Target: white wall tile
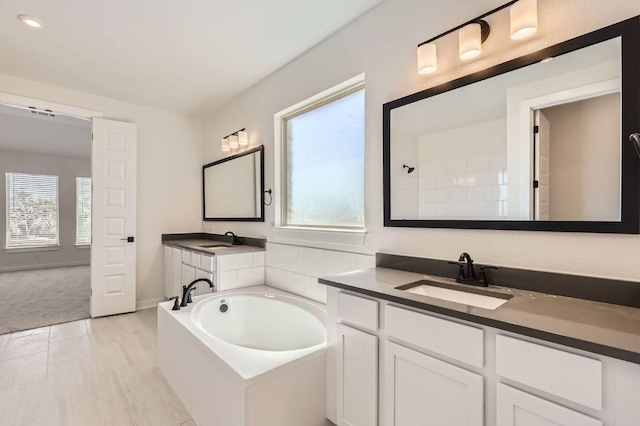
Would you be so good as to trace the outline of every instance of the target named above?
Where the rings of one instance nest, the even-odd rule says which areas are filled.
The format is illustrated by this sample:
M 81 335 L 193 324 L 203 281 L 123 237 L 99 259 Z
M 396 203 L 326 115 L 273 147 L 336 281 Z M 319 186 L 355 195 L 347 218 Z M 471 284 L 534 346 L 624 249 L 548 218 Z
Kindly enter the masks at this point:
M 237 270 L 226 271 L 220 272 L 220 278 L 219 287 L 218 291 L 222 291 L 236 288 L 238 284 Z
M 477 187 L 467 188 L 467 201 L 486 201 L 490 200 L 491 193 L 490 186 L 475 186 Z
M 397 203 L 417 203 L 418 199 L 418 193 L 417 188 L 412 190 L 408 189 L 394 189 L 392 196 L 392 205 L 395 205 Z
M 416 202 L 410 203 L 392 203 L 392 217 L 395 219 L 414 219 L 418 213 L 418 204 L 416 199 Z
M 448 188 L 455 187 L 456 183 L 456 175 L 454 174 L 444 174 L 446 175 L 441 175 L 437 176 L 437 182 L 436 184 L 438 188 Z
M 257 252 L 253 253 L 253 266 L 255 267 L 260 266 L 264 266 L 265 264 L 265 253 L 266 252 L 262 251 L 261 252 Z
M 376 266 L 376 260 L 374 255 L 366 255 L 358 254 L 357 257 L 357 269 L 365 269 L 372 268 Z
M 434 176 L 441 175 L 446 173 L 446 168 L 444 162 L 433 162 L 431 163 L 427 163 L 423 166 L 421 166 L 421 172 L 420 170 L 421 175 L 428 176 Z
M 421 219 L 438 216 L 437 215 L 437 204 L 435 203 L 422 203 L 420 204 L 419 205 L 419 218 Z
M 249 268 L 253 266 L 253 253 L 243 253 L 239 254 L 234 254 L 224 255 L 220 256 L 219 261 L 220 272 L 239 269 L 244 268 Z
M 286 279 L 286 273 L 285 271 L 270 267 L 266 267 L 266 284 L 270 286 L 280 288 L 284 288 Z
M 433 189 L 437 187 L 437 177 L 435 176 L 425 176 L 420 178 L 419 184 L 419 188 L 423 190 L 428 189 Z
M 448 195 L 447 197 L 448 201 L 453 202 L 460 202 L 467 201 L 467 189 L 465 188 L 453 188 L 446 190 L 448 191 Z
M 507 200 L 507 185 L 494 185 L 492 186 L 491 187 L 491 200 Z
M 447 194 L 448 194 L 446 189 L 435 189 L 433 190 L 427 190 L 427 202 L 432 203 L 442 203 L 447 201 Z
M 327 302 L 327 289 L 325 285 L 319 283 L 315 280 L 311 279 L 309 282 L 309 292 L 308 297 L 318 302 L 326 304 Z
M 456 203 L 441 203 L 437 204 L 437 216 L 442 217 L 452 217 L 456 215 L 457 210 Z
M 463 202 L 457 204 L 457 209 L 456 216 L 478 216 L 479 212 L 479 202 Z
M 285 281 L 284 290 L 300 295 L 304 297 L 309 297 L 309 282 L 310 278 L 304 275 L 292 272 L 286 272 L 286 277 Z
M 281 245 L 277 251 L 277 268 L 292 272 L 299 272 L 299 248 L 293 246 Z
M 250 286 L 261 285 L 265 283 L 265 276 L 264 267 L 252 267 L 254 268 L 240 269 L 237 272 L 237 287 L 243 287 Z
M 326 274 L 325 271 L 325 251 L 320 249 L 306 248 L 301 247 L 299 250 L 299 272 L 305 275 L 313 277 L 320 277 Z
M 484 171 L 478 173 L 478 185 L 496 185 L 500 184 L 501 178 L 501 172 L 495 171 Z
M 353 253 L 340 252 L 336 251 L 329 251 L 325 251 L 325 259 L 326 275 L 334 275 L 343 273 L 353 271 L 358 269 L 357 262 L 357 255 Z
M 495 217 L 499 216 L 500 210 L 500 202 L 496 201 L 480 201 L 479 204 L 479 215 L 485 217 Z
M 265 262 L 267 267 L 276 267 L 277 265 L 277 251 L 278 245 L 271 243 L 267 243 L 266 246 Z

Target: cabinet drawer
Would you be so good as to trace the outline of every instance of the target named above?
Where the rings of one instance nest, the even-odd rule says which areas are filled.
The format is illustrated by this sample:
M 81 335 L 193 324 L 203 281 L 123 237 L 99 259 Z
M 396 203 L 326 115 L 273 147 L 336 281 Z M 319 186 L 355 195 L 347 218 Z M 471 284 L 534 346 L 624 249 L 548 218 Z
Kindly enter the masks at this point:
M 498 375 L 538 389 L 596 410 L 602 410 L 602 385 L 603 381 L 601 361 L 556 349 L 498 334 L 496 338 L 496 370 Z
M 386 305 L 385 310 L 385 331 L 387 335 L 445 356 L 468 364 L 477 367 L 482 367 L 484 363 L 484 331 L 481 329 L 392 306 Z
M 200 256 L 200 268 L 206 271 L 213 272 L 215 271 L 215 257 L 202 254 Z
M 535 396 L 515 389 L 498 382 L 497 387 L 497 426 L 542 425 L 575 426 L 604 426 L 601 421 Z
M 191 265 L 197 268 L 200 268 L 201 260 L 201 256 L 200 254 L 195 252 L 191 252 L 190 257 L 190 265 Z
M 378 302 L 344 293 L 340 292 L 337 299 L 337 311 L 338 317 L 345 322 L 362 327 L 369 330 L 377 330 L 378 326 Z

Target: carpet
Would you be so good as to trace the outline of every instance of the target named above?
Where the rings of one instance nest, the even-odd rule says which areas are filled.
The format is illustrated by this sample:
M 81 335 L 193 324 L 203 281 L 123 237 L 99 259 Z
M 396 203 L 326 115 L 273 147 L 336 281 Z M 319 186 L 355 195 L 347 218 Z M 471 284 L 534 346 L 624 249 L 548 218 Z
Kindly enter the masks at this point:
M 90 266 L 67 267 L 0 273 L 0 334 L 31 329 L 66 322 L 89 318 L 90 276 Z

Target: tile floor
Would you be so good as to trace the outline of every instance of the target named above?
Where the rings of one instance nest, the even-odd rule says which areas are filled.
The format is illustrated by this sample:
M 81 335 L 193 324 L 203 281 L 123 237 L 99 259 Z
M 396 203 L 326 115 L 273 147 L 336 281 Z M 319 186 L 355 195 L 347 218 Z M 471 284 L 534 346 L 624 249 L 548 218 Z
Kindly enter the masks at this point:
M 130 314 L 78 321 L 9 334 L 0 335 L 0 426 L 58 425 L 71 426 L 113 425 L 196 426 L 191 417 L 165 380 L 157 365 L 156 346 L 156 309 L 149 309 Z

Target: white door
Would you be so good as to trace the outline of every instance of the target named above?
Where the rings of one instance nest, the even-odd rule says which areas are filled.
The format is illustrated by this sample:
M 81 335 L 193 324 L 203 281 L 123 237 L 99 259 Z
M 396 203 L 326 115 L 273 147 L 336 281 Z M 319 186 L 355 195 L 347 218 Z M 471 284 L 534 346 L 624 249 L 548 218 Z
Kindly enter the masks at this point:
M 604 426 L 601 421 L 543 399 L 502 384 L 498 382 L 497 387 L 497 426 Z
M 91 316 L 96 317 L 136 311 L 136 304 L 136 172 L 137 132 L 136 125 L 132 124 L 100 119 L 93 119 L 93 132 L 92 167 L 93 172 L 91 274 Z
M 534 187 L 535 207 L 535 220 L 542 221 L 546 221 L 550 220 L 550 207 L 549 203 L 550 193 L 550 125 L 549 121 L 539 109 L 535 113 L 535 121 L 538 131 L 534 136 L 535 150 L 535 175 L 534 179 L 538 182 L 537 187 Z
M 339 426 L 377 426 L 378 398 L 377 375 L 378 369 L 378 341 L 377 337 L 341 324 L 337 324 L 337 414 Z
M 483 426 L 484 420 L 483 376 L 477 374 L 391 342 L 387 342 L 385 353 L 385 386 L 384 397 L 386 426 L 413 426 L 422 424 L 456 426 Z

